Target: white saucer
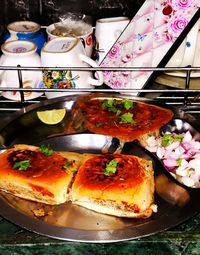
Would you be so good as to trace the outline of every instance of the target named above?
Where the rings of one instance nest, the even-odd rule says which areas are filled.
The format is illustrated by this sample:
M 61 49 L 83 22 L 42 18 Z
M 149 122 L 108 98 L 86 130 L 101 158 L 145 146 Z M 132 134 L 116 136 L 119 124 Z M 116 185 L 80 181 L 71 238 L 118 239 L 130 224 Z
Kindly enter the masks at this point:
M 10 91 L 8 92 L 2 92 L 1 95 L 5 98 L 10 100 L 19 101 L 21 100 L 21 97 L 19 92 L 15 92 L 17 93 L 15 95 L 14 93 Z M 30 93 L 24 92 L 24 100 L 26 101 L 34 99 L 39 97 L 43 95 L 43 93 L 37 92 L 28 92 Z
M 195 52 L 194 58 L 193 62 L 192 67 L 200 67 L 200 31 L 199 29 L 197 40 Z M 167 72 L 165 73 L 171 76 L 178 77 L 186 77 L 186 72 L 184 71 L 174 71 L 172 72 Z M 192 71 L 191 73 L 191 77 L 194 78 L 199 78 L 200 76 L 200 71 Z M 175 53 L 174 56 L 176 53 L 176 57 L 178 57 L 178 51 L 180 54 L 182 53 L 181 48 L 182 46 L 183 48 L 186 42 L 187 41 L 184 41 Z M 171 66 L 170 62 L 173 63 L 173 57 L 172 57 L 169 63 L 168 65 L 167 63 L 168 68 L 170 66 L 171 68 L 172 64 Z M 182 67 L 184 67 L 183 65 Z M 184 49 L 183 50 L 184 52 Z
M 175 77 L 180 77 L 185 78 L 186 76 L 186 72 L 184 71 L 179 71 L 181 72 L 175 71 L 171 72 L 166 72 L 167 75 Z M 200 76 L 200 72 L 198 71 L 192 71 L 190 75 L 192 79 L 193 78 L 199 78 Z
M 155 82 L 158 84 L 167 86 L 177 88 L 183 89 L 185 88 L 185 84 L 186 82 L 185 77 L 178 77 L 170 75 L 163 73 L 156 78 Z M 198 79 L 198 77 L 190 79 L 190 89 L 200 89 L 200 75 Z
M 1 91 L 1 95 L 5 98 L 10 100 L 19 101 L 21 100 L 20 92 L 16 91 Z M 24 100 L 26 101 L 34 99 L 39 97 L 43 95 L 45 93 L 41 92 L 27 91 L 22 93 L 24 93 Z M 38 84 L 37 88 L 43 88 L 43 82 L 41 81 L 36 81 L 36 84 Z M 33 86 L 24 86 L 24 88 L 30 88 Z

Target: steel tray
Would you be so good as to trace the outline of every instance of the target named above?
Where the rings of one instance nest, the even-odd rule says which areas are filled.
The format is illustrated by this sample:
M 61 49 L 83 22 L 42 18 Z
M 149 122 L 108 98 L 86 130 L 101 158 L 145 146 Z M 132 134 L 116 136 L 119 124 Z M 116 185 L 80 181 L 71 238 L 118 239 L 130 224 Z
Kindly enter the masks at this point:
M 122 153 L 127 154 L 133 154 L 148 159 L 152 160 L 155 173 L 155 202 L 158 206 L 158 212 L 153 214 L 149 219 L 136 219 L 120 218 L 97 213 L 78 206 L 73 205 L 69 202 L 58 206 L 50 206 L 21 199 L 2 192 L 0 196 L 0 215 L 10 221 L 24 228 L 39 234 L 62 240 L 73 241 L 97 243 L 102 243 L 115 242 L 134 239 L 150 235 L 164 231 L 177 225 L 192 217 L 200 211 L 200 205 L 199 200 L 200 190 L 185 187 L 174 180 L 166 171 L 158 159 L 135 142 L 132 142 L 123 144 Z M 120 143 L 117 139 L 107 136 L 89 133 L 87 130 L 82 130 L 81 133 L 73 134 L 61 134 L 71 118 L 70 114 L 73 104 L 77 101 L 77 96 L 68 96 L 60 98 L 54 99 L 44 101 L 36 105 L 29 106 L 15 113 L 1 124 L 0 133 L 0 142 L 6 146 L 11 146 L 17 143 L 35 144 L 36 145 L 44 144 L 50 146 L 53 150 L 70 151 L 101 153 L 105 149 L 112 153 L 119 147 Z M 181 132 L 189 127 L 199 139 L 198 126 L 197 120 L 177 108 L 172 110 L 174 111 L 174 118 L 170 124 L 163 127 L 168 130 L 179 131 L 181 125 Z M 36 112 L 39 110 L 62 108 L 64 107 L 68 110 L 65 119 L 60 123 L 56 125 L 47 125 L 38 120 Z M 169 108 L 169 107 L 154 100 L 143 98 L 138 98 L 113 94 L 103 96 L 104 98 L 111 97 L 124 97 Z M 45 212 L 45 217 L 36 217 L 33 212 L 41 207 Z

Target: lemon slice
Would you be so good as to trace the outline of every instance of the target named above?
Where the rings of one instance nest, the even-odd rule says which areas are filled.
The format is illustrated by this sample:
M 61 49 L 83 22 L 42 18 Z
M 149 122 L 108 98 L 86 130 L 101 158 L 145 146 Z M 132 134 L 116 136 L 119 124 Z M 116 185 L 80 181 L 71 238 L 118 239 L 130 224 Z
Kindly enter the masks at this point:
M 46 124 L 52 125 L 57 124 L 62 121 L 65 116 L 66 112 L 66 109 L 64 108 L 60 109 L 57 109 L 41 111 L 37 111 L 37 115 L 40 120 L 41 121 Z

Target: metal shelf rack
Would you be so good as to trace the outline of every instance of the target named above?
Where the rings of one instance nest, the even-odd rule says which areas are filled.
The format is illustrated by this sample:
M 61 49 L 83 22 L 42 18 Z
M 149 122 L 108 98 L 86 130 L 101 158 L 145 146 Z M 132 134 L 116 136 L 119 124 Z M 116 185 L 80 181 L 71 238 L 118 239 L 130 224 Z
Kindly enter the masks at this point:
M 108 87 L 102 86 L 102 88 L 94 89 L 67 89 L 67 91 L 79 93 L 80 92 L 102 92 L 111 93 L 116 92 L 130 94 L 136 93 L 139 97 L 141 95 L 150 98 L 155 99 L 167 104 L 180 108 L 186 112 L 193 114 L 200 114 L 200 77 L 194 79 L 199 79 L 199 85 L 198 89 L 191 89 L 190 85 L 191 77 L 191 72 L 196 71 L 200 72 L 200 67 L 176 67 L 154 68 L 146 67 L 142 68 L 138 67 L 116 68 L 104 68 L 100 67 L 96 68 L 86 67 L 81 68 L 79 67 L 72 67 L 66 69 L 73 71 L 79 70 L 80 71 L 92 71 L 94 72 L 99 70 L 104 71 L 146 71 L 154 71 L 157 76 L 165 72 L 169 72 L 182 71 L 186 74 L 184 80 L 185 85 L 183 89 L 178 89 L 171 87 L 165 86 L 161 86 L 154 81 L 152 84 L 148 84 L 148 88 L 145 87 L 141 89 L 122 89 L 114 90 Z M 31 104 L 39 103 L 43 100 L 47 100 L 44 94 L 38 98 L 27 101 L 24 100 L 24 96 L 23 92 L 43 92 L 50 91 L 55 92 L 59 90 L 55 89 L 48 89 L 44 88 L 40 89 L 24 89 L 22 83 L 22 71 L 43 71 L 44 68 L 38 67 L 25 67 L 17 66 L 19 67 L 0 66 L 0 71 L 7 71 L 16 70 L 18 73 L 20 88 L 12 88 L 2 87 L 0 88 L 1 92 L 6 91 L 16 91 L 20 92 L 20 96 L 21 100 L 19 101 L 8 100 L 1 95 L 0 98 L 0 113 L 5 111 L 9 112 L 13 112 L 18 110 Z M 46 70 L 63 70 L 63 68 L 57 67 L 45 67 L 45 71 Z M 65 89 L 59 89 L 60 93 L 66 91 Z

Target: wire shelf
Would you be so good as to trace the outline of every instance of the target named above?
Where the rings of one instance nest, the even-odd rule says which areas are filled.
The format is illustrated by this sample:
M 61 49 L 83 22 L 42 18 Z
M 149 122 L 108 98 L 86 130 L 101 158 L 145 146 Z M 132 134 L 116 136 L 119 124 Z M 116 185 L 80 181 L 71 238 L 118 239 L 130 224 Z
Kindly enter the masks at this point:
M 191 79 L 194 79 L 191 76 L 191 72 L 196 71 L 200 71 L 200 67 L 166 67 L 162 68 L 154 67 L 131 67 L 121 68 L 115 67 L 111 68 L 99 67 L 67 67 L 67 70 L 76 71 L 93 71 L 91 72 L 100 71 L 130 71 L 134 72 L 139 70 L 148 72 L 153 71 L 158 78 L 160 74 L 168 72 L 185 72 L 184 84 L 184 88 L 181 89 L 167 86 L 159 85 L 161 84 L 156 83 L 156 80 L 147 86 L 149 88 L 144 87 L 141 89 L 116 89 L 114 90 L 109 87 L 105 86 L 100 87 L 92 89 L 67 89 L 67 92 L 73 92 L 77 93 L 86 92 L 100 92 L 111 93 L 115 92 L 128 94 L 132 95 L 145 96 L 145 97 L 155 99 L 167 104 L 177 107 L 179 107 L 186 112 L 194 114 L 200 114 L 200 77 L 195 79 L 199 79 L 199 87 L 196 89 L 191 89 L 190 86 Z M 59 70 L 66 70 L 62 67 L 25 67 L 19 66 L 15 67 L 7 66 L 0 66 L 0 71 L 17 71 L 19 80 L 20 88 L 15 88 L 1 87 L 1 93 L 5 91 L 11 91 L 20 93 L 20 101 L 15 101 L 4 98 L 1 94 L 0 99 L 0 112 L 4 111 L 11 112 L 16 111 L 31 104 L 35 104 L 47 99 L 44 92 L 66 92 L 66 89 L 53 89 L 41 88 L 39 89 L 23 88 L 22 75 L 22 71 L 30 71 Z M 44 93 L 43 95 L 37 98 L 30 100 L 24 100 L 24 92 L 40 92 Z

